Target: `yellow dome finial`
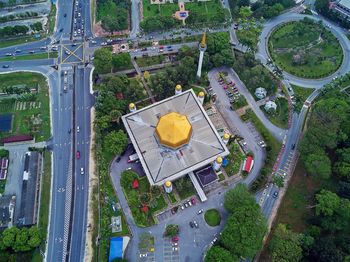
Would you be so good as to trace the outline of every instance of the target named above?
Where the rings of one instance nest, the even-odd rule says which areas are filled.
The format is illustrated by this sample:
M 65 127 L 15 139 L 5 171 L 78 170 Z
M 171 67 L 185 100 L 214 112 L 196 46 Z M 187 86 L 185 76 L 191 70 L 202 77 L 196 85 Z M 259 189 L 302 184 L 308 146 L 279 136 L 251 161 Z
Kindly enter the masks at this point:
M 135 104 L 134 103 L 130 103 L 129 105 L 129 109 L 131 109 L 135 108 Z
M 177 86 L 176 84 L 176 90 L 178 91 L 182 90 L 182 86 L 178 84 Z
M 222 157 L 221 158 L 220 156 L 216 158 L 216 162 L 220 164 L 221 164 L 223 160 Z
M 204 97 L 204 95 L 205 95 L 203 91 L 199 92 L 198 96 L 200 97 Z

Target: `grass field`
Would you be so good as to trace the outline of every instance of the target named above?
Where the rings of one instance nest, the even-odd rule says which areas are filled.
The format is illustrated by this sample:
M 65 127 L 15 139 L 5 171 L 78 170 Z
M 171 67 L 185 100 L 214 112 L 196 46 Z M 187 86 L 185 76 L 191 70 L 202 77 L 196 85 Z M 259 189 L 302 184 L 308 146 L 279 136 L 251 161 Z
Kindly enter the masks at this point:
M 236 110 L 245 106 L 248 105 L 246 100 L 244 96 L 241 95 L 237 101 L 233 103 L 232 102 L 232 107 Z
M 286 99 L 282 98 L 279 98 L 275 100 L 275 102 L 277 105 L 277 107 L 276 112 L 267 113 L 263 106 L 260 107 L 266 116 L 271 122 L 272 123 L 277 126 L 285 129 L 288 128 L 288 111 L 289 113 L 288 106 L 288 102 Z
M 30 42 L 37 41 L 41 39 L 35 38 L 32 36 L 25 36 L 27 37 L 23 37 L 14 39 L 7 40 L 5 39 L 1 39 L 0 44 L 0 48 L 4 48 L 10 46 L 17 45 Z
M 292 85 L 292 87 L 294 91 L 295 100 L 296 104 L 294 105 L 294 109 L 296 112 L 300 112 L 301 108 L 302 108 L 303 104 L 309 96 L 315 89 L 313 88 L 306 88 L 294 85 Z
M 335 36 L 321 25 L 317 23 L 306 20 L 291 22 L 282 25 L 273 32 L 269 40 L 269 50 L 272 57 L 275 62 L 279 67 L 288 72 L 297 76 L 305 78 L 320 78 L 329 75 L 337 70 L 341 65 L 343 57 L 341 46 Z
M 39 92 L 33 96 L 33 100 L 37 106 L 40 102 L 40 108 L 30 108 L 30 102 L 19 102 L 17 99 L 17 102 L 27 106 L 21 110 L 16 110 L 16 99 L 4 99 L 0 100 L 0 113 L 12 113 L 13 115 L 12 132 L 3 132 L 0 134 L 0 138 L 10 135 L 23 134 L 30 134 L 34 135 L 37 141 L 46 141 L 50 136 L 50 118 L 49 97 L 48 86 L 45 77 L 37 73 L 24 72 L 5 74 L 0 75 L 0 90 L 9 86 L 13 86 L 20 85 L 32 88 L 38 87 Z M 33 120 L 33 116 L 39 123 L 33 125 Z
M 0 62 L 9 61 L 26 60 L 44 59 L 46 59 L 48 58 L 48 54 L 46 53 L 40 53 L 36 54 L 32 54 L 13 56 L 0 58 Z M 56 58 L 58 57 L 58 53 L 56 52 L 50 52 L 49 54 L 49 58 Z
M 185 3 L 185 9 L 189 11 L 189 17 L 191 16 L 191 12 L 195 14 L 201 14 L 205 15 L 206 21 L 201 21 L 205 23 L 211 22 L 217 15 L 223 9 L 219 1 L 211 0 L 212 1 L 200 2 Z M 143 8 L 143 12 L 144 18 L 153 17 L 159 15 L 166 17 L 171 17 L 175 12 L 179 10 L 178 4 L 175 3 L 171 4 L 171 3 L 156 5 L 158 4 L 151 4 L 149 0 L 142 0 Z
M 52 4 L 51 7 L 51 8 L 48 18 L 48 26 L 49 34 L 50 36 L 53 32 L 55 27 L 56 18 L 56 14 L 57 10 L 56 5 Z
M 221 216 L 218 210 L 216 209 L 210 209 L 205 212 L 204 217 L 205 220 L 208 225 L 213 227 L 216 226 L 220 225 L 221 220 Z
M 160 64 L 165 60 L 165 56 L 161 56 L 163 55 L 159 56 L 155 56 L 143 57 L 137 58 L 137 60 L 136 61 L 139 66 L 140 67 L 144 67 L 153 65 Z

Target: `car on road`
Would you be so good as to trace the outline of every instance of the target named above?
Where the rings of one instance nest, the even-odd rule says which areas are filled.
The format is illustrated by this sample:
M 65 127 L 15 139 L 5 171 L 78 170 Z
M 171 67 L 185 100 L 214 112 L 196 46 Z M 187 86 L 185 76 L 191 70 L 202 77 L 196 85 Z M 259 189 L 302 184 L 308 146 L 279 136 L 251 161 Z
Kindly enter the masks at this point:
M 80 131 L 80 127 L 78 125 L 77 128 L 76 127 L 78 134 Z
M 140 258 L 146 258 L 147 257 L 147 253 L 143 254 L 140 254 Z
M 22 50 L 19 49 L 15 50 L 15 53 L 21 53 L 21 51 Z
M 204 210 L 202 209 L 198 210 L 197 213 L 198 215 L 203 213 Z
M 9 68 L 9 65 L 6 64 L 6 65 L 1 66 L 4 68 Z
M 178 251 L 178 247 L 173 247 L 172 250 L 174 251 Z
M 81 156 L 80 151 L 77 151 L 76 154 L 76 158 L 79 159 L 80 159 Z
M 106 42 L 102 42 L 101 45 L 102 46 L 106 46 L 108 44 Z
M 97 42 L 94 40 L 91 41 L 92 44 L 96 44 Z
M 196 228 L 200 227 L 199 226 L 198 224 L 194 219 L 193 223 Z
M 195 225 L 194 224 L 191 220 L 189 223 L 189 224 L 191 228 L 194 228 Z
M 80 174 L 83 175 L 84 175 L 84 168 L 82 166 L 80 169 Z
M 59 31 L 59 32 L 63 32 L 63 28 L 62 27 Z
M 67 17 L 67 14 L 65 12 L 64 17 Z
M 120 155 L 116 160 L 117 163 L 119 163 L 121 159 Z
M 67 50 L 64 52 L 68 55 L 72 54 L 71 53 L 71 52 Z
M 30 54 L 34 54 L 36 52 L 34 50 L 30 50 L 29 52 Z
M 178 236 L 174 236 L 173 238 L 172 236 L 172 242 L 178 242 L 179 241 L 179 237 Z
M 291 149 L 294 150 L 295 148 L 295 144 L 293 144 Z
M 275 191 L 273 194 L 273 198 L 277 198 L 278 196 L 278 191 Z
M 6 56 L 12 56 L 12 53 L 6 53 Z

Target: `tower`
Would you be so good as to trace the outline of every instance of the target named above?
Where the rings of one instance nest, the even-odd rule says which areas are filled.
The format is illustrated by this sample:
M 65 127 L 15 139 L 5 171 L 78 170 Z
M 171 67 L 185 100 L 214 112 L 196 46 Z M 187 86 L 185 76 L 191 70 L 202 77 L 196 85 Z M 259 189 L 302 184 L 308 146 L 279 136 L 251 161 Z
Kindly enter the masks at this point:
M 220 157 L 217 157 L 213 164 L 213 167 L 215 171 L 218 171 L 219 170 L 221 166 L 223 161 L 222 157 L 218 156 Z
M 230 138 L 230 134 L 226 133 L 223 135 L 223 141 L 226 146 L 227 144 L 228 143 Z
M 175 95 L 183 93 L 182 92 L 182 86 L 178 84 L 177 86 L 176 84 L 175 91 Z
M 204 101 L 204 97 L 205 95 L 203 91 L 202 91 L 198 93 L 198 97 L 197 98 L 199 102 L 203 105 Z
M 136 111 L 136 107 L 134 103 L 130 103 L 129 106 L 130 113 L 131 112 L 135 112 Z
M 199 45 L 199 49 L 200 53 L 198 65 L 197 74 L 197 78 L 200 78 L 201 76 L 201 72 L 203 60 L 204 52 L 205 52 L 207 47 L 206 42 L 206 33 L 205 31 L 202 37 L 202 39 Z
M 170 181 L 166 181 L 164 185 L 164 190 L 165 188 L 166 193 L 168 193 L 168 194 L 172 192 L 172 183 Z

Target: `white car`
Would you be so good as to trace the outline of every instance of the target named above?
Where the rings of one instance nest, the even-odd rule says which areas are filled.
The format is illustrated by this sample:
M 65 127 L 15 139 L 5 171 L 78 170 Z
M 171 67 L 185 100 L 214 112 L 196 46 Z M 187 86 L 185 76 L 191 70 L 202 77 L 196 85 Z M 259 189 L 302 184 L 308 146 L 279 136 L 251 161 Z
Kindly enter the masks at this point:
M 84 168 L 82 167 L 81 166 L 80 171 L 81 175 L 84 175 Z
M 143 254 L 140 254 L 140 258 L 144 258 L 147 257 L 147 253 Z
M 78 125 L 77 127 L 77 131 L 79 134 L 80 130 L 80 127 Z

